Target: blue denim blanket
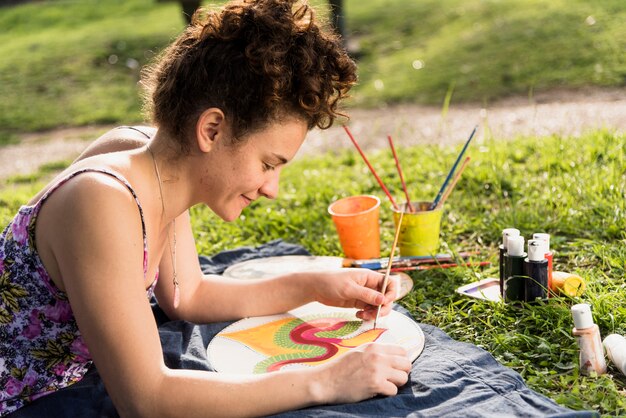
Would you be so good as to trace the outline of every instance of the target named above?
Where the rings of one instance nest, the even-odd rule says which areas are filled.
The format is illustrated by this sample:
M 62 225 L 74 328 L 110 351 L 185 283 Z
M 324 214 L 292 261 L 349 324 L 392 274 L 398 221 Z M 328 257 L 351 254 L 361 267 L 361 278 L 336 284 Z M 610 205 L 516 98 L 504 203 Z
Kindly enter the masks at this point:
M 474 345 L 455 341 L 438 328 L 425 324 L 420 324 L 426 338 L 424 351 L 413 364 L 409 382 L 393 397 L 378 397 L 355 404 L 331 405 L 308 408 L 276 415 L 283 418 L 302 417 L 429 417 L 556 417 L 567 418 L 600 416 L 593 411 L 573 411 L 560 406 L 548 398 L 528 388 L 518 373 L 499 364 L 488 352 Z M 41 399 L 9 416 L 11 417 L 118 417 L 96 369 L 92 368 L 82 381 Z M 213 336 L 232 322 L 198 325 L 183 321 L 170 321 L 154 303 L 153 308 L 158 323 L 165 361 L 169 367 L 204 370 L 213 370 L 207 359 L 206 348 Z M 213 257 L 200 257 L 204 273 L 220 274 L 231 264 L 254 258 L 282 255 L 308 255 L 307 251 L 301 247 L 277 240 L 256 248 L 245 248 L 221 253 Z M 397 305 L 395 309 L 409 316 L 409 312 Z

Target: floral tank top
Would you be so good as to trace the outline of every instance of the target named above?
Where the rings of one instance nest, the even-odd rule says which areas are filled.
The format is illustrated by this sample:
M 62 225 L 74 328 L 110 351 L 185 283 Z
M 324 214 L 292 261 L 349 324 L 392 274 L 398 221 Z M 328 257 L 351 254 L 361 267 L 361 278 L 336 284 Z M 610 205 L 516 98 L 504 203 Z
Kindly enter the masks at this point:
M 91 364 L 91 357 L 79 330 L 66 294 L 55 286 L 44 266 L 35 247 L 35 227 L 38 214 L 43 204 L 52 193 L 70 179 L 84 172 L 99 172 L 113 177 L 125 185 L 133 196 L 137 204 L 142 223 L 144 255 L 143 259 L 144 279 L 147 271 L 147 240 L 142 207 L 131 185 L 120 174 L 100 169 L 84 169 L 70 174 L 49 189 L 35 205 L 22 206 L 17 214 L 0 235 L 0 416 L 6 415 L 22 407 L 31 401 L 81 380 Z M 159 274 L 146 293 L 151 297 Z

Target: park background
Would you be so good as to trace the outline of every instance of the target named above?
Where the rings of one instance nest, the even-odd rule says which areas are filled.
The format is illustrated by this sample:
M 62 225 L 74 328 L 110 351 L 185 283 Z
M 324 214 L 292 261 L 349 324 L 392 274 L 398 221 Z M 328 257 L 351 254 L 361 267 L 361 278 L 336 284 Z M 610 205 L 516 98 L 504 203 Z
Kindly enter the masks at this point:
M 364 144 L 374 144 L 388 133 L 394 135 L 411 194 L 416 200 L 433 198 L 473 125 L 480 124 L 478 141 L 467 151 L 473 159 L 446 206 L 442 228 L 443 251 L 480 251 L 482 258 L 496 263 L 501 229 L 516 226 L 526 238 L 534 232 L 552 233 L 557 269 L 576 272 L 587 280 L 587 292 L 580 298 L 563 297 L 521 308 L 469 300 L 453 293 L 458 286 L 498 274 L 496 266 L 482 270 L 469 268 L 411 273 L 416 289 L 401 302 L 420 321 L 439 326 L 453 337 L 485 348 L 503 364 L 521 373 L 531 388 L 572 409 L 594 409 L 606 416 L 626 415 L 626 378 L 611 364 L 608 375 L 585 377 L 578 373 L 578 350 L 571 332 L 571 304 L 589 302 L 603 336 L 613 333 L 626 334 L 626 248 L 625 219 L 626 175 L 624 125 L 606 126 L 570 134 L 511 132 L 505 142 L 484 112 L 466 112 L 453 119 L 454 110 L 470 106 L 493 109 L 511 99 L 537 106 L 550 95 L 583 97 L 603 94 L 622 106 L 626 88 L 626 8 L 623 0 L 572 1 L 556 0 L 344 0 L 348 46 L 357 61 L 360 77 L 347 111 L 355 115 L 349 122 Z M 142 123 L 138 84 L 141 68 L 185 27 L 179 3 L 148 0 L 53 1 L 13 2 L 0 7 L 0 154 L 35 135 L 37 144 L 61 129 L 79 129 L 83 146 L 111 125 Z M 318 256 L 342 254 L 325 207 L 339 197 L 362 193 L 377 194 L 385 203 L 381 212 L 382 252 L 387 256 L 394 225 L 385 196 L 344 135 L 325 136 L 316 130 L 311 137 L 330 142 L 315 153 L 307 153 L 284 170 L 279 200 L 255 203 L 232 225 L 220 221 L 205 208 L 192 209 L 199 252 L 207 255 L 244 245 L 258 245 L 276 238 L 299 244 Z M 6 224 L 19 206 L 72 160 L 48 155 L 46 163 L 0 179 L 0 224 Z M 370 146 L 368 156 L 398 200 L 402 190 L 388 149 Z M 436 108 L 437 119 L 424 119 L 414 106 Z M 363 111 L 386 116 L 375 123 L 362 117 Z M 322 17 L 328 16 L 328 3 L 316 1 Z M 424 140 L 424 123 L 436 141 Z M 626 114 L 623 106 L 615 112 Z

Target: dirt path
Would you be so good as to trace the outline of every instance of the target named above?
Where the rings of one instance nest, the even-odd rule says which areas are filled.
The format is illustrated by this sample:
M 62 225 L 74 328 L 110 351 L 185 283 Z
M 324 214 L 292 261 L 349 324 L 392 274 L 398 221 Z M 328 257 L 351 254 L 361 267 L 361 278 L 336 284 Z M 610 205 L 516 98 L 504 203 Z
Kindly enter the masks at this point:
M 392 135 L 395 144 L 403 146 L 425 144 L 454 144 L 465 141 L 475 125 L 481 126 L 474 143 L 481 143 L 489 133 L 496 140 L 505 140 L 523 136 L 544 136 L 555 134 L 566 136 L 578 136 L 592 130 L 603 128 L 626 134 L 626 88 L 609 90 L 595 89 L 583 91 L 556 91 L 535 96 L 532 101 L 528 98 L 509 98 L 484 107 L 478 104 L 453 105 L 445 116 L 441 108 L 412 105 L 399 106 L 376 110 L 351 110 L 350 129 L 364 148 L 376 149 L 388 146 L 387 135 Z M 301 154 L 353 146 L 341 126 L 327 130 L 312 132 L 301 150 Z
M 609 90 L 595 89 L 580 91 L 554 91 L 529 98 L 513 98 L 499 101 L 487 106 L 476 105 L 452 105 L 447 114 L 443 114 L 441 108 L 415 105 L 392 106 L 380 109 L 356 109 L 351 111 L 349 126 L 363 148 L 375 149 L 387 146 L 386 138 L 388 133 L 393 136 L 396 146 L 427 144 L 454 144 L 465 140 L 476 123 L 482 126 L 474 142 L 480 143 L 489 130 L 494 139 L 505 140 L 521 136 L 542 136 L 554 134 L 565 136 L 577 136 L 591 130 L 603 128 L 626 134 L 626 88 Z M 75 158 L 89 142 L 113 126 L 93 126 L 89 127 L 60 129 L 36 134 L 24 134 L 19 144 L 0 147 L 0 182 L 13 175 L 30 173 L 43 164 Z M 310 133 L 298 156 L 353 146 L 340 125 L 325 131 L 316 130 Z

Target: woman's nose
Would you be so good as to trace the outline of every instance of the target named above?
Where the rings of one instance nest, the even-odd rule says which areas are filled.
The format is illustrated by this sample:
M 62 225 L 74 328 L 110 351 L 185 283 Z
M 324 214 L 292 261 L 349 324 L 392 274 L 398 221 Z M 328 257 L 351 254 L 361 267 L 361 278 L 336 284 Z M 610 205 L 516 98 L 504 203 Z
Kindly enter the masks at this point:
M 279 188 L 279 170 L 275 170 L 267 180 L 263 184 L 259 190 L 260 194 L 269 199 L 274 199 L 277 197 Z

